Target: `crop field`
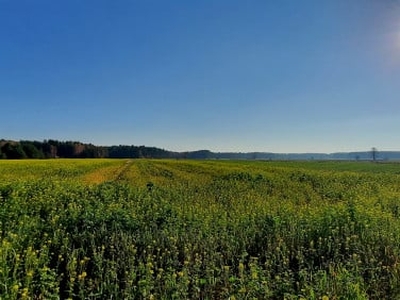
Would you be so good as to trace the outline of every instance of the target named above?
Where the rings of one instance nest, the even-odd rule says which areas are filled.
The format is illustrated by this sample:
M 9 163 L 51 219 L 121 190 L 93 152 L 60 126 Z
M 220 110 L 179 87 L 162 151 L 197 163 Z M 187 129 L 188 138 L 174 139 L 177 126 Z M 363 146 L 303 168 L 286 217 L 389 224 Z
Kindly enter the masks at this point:
M 54 159 L 50 160 L 0 160 L 0 299 L 324 299 L 400 299 L 400 163 L 223 161 L 89 159 L 81 160 Z

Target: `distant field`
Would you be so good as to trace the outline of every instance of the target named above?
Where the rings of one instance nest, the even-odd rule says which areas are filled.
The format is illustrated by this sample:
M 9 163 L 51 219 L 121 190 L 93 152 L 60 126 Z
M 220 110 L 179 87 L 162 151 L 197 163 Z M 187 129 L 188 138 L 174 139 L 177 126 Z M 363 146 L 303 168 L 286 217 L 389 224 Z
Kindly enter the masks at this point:
M 101 159 L 73 160 L 0 160 L 0 299 L 290 299 L 400 299 L 400 163 L 345 162 L 201 161 L 175 160 L 123 160 Z

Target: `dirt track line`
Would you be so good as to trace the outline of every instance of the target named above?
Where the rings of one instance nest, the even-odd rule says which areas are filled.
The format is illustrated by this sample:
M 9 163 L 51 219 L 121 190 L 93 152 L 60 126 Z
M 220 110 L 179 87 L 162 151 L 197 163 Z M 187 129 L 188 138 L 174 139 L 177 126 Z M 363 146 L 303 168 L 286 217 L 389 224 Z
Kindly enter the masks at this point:
M 124 165 L 118 170 L 114 181 L 121 181 L 123 180 L 126 173 L 129 169 L 133 161 L 131 160 L 127 160 Z

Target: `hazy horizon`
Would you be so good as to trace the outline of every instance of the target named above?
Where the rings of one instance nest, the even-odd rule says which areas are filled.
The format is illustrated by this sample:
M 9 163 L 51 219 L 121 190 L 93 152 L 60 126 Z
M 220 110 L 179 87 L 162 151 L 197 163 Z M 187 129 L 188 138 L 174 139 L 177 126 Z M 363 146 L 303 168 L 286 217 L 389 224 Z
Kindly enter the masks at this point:
M 149 147 L 153 147 L 169 151 L 176 152 L 187 152 L 206 151 L 210 151 L 214 153 L 262 153 L 285 154 L 326 154 L 349 153 L 368 152 L 372 152 L 372 148 L 374 148 L 377 153 L 388 152 L 400 152 L 400 149 L 379 149 L 375 147 L 372 147 L 369 149 L 348 150 L 327 152 L 312 152 L 308 151 L 302 152 L 284 152 L 264 150 L 259 151 L 257 150 L 242 151 L 241 149 L 235 151 L 230 149 L 226 150 L 219 150 L 202 148 L 194 149 L 170 149 L 157 145 L 146 145 L 129 143 L 113 144 L 97 144 L 89 141 L 85 141 L 74 139 L 67 140 L 65 139 L 58 139 L 48 138 L 43 140 L 31 139 L 26 139 L 20 140 L 9 138 L 0 137 L 0 140 L 11 141 L 17 141 L 15 142 L 25 141 L 34 142 L 32 141 L 42 142 L 52 140 L 56 140 L 62 142 L 76 142 L 86 144 L 91 144 L 98 147 L 129 146 L 135 146 L 139 147 L 142 146 Z
M 400 139 L 396 139 L 400 123 L 400 1 L 353 0 L 222 1 L 79 1 L 57 2 L 48 0 L 30 1 L 0 0 L 0 91 L 1 117 L 0 138 L 19 140 L 74 140 L 97 145 L 147 145 L 174 151 L 188 151 L 204 149 L 216 152 L 324 153 L 366 151 L 376 146 L 379 151 L 400 151 Z

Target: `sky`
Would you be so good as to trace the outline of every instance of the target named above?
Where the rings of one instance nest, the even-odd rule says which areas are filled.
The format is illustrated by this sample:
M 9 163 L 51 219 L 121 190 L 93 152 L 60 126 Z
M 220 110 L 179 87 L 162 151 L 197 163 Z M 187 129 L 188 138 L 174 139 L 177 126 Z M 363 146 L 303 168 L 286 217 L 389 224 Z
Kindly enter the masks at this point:
M 177 151 L 200 150 L 244 152 L 255 151 L 290 153 L 307 152 L 367 151 L 374 147 L 380 150 L 400 150 L 400 0 L 280 0 L 205 0 L 199 1 L 177 0 L 120 0 L 114 1 L 92 0 L 0 0 L 0 138 L 16 140 L 38 140 L 51 139 L 80 141 L 100 145 L 146 145 Z

